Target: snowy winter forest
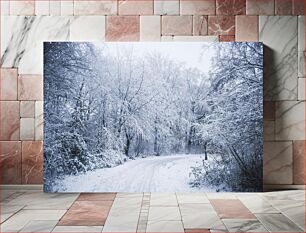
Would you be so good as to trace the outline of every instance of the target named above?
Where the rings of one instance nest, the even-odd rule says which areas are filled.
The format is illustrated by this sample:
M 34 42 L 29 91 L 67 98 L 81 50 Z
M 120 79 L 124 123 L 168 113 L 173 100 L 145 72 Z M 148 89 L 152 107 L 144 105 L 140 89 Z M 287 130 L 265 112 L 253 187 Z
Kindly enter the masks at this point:
M 209 191 L 215 192 L 230 191 L 262 191 L 263 117 L 263 45 L 259 43 L 221 43 L 183 42 L 135 43 L 128 42 L 88 43 L 64 42 L 44 42 L 44 124 L 45 140 L 44 150 L 45 192 L 72 192 L 77 191 L 90 192 L 117 191 L 136 192 L 163 191 L 184 192 Z

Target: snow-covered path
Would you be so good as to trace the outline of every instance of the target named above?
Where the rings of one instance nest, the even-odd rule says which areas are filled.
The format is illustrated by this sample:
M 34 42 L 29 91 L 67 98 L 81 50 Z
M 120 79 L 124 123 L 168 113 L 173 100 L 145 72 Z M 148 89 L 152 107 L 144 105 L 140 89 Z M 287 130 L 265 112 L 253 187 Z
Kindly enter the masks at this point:
M 188 183 L 193 177 L 191 174 L 191 167 L 197 165 L 198 163 L 202 163 L 203 155 L 176 155 L 144 158 L 130 161 L 116 167 L 95 170 L 79 176 L 68 176 L 57 185 L 58 191 L 77 192 L 141 192 L 171 192 L 175 191 L 180 192 L 205 191 L 191 188 Z

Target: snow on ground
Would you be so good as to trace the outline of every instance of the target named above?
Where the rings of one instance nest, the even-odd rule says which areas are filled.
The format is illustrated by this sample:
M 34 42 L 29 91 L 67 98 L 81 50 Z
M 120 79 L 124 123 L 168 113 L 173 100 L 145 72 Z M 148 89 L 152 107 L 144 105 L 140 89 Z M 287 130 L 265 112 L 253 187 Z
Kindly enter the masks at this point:
M 111 168 L 98 169 L 78 176 L 67 176 L 54 187 L 54 191 L 65 192 L 146 192 L 185 192 L 208 191 L 215 191 L 210 189 L 199 189 L 190 187 L 188 182 L 193 179 L 193 175 L 191 173 L 191 167 L 201 163 L 204 157 L 203 155 L 195 154 L 179 154 L 174 155 L 155 157 L 150 157 L 129 161 L 121 165 Z

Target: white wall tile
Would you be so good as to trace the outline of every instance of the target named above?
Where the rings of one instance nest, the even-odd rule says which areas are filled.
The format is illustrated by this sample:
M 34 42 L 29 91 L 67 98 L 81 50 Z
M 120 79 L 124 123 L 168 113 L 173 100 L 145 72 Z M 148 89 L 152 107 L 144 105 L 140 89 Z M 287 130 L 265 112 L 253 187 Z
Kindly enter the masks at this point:
M 71 20 L 70 31 L 70 40 L 73 41 L 105 41 L 105 16 L 76 16 Z

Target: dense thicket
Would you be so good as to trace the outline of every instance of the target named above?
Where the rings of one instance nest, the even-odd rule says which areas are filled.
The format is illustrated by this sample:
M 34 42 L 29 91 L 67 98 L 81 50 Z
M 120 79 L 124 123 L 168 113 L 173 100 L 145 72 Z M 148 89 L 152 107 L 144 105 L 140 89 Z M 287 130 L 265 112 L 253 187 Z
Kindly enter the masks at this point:
M 195 178 L 190 184 L 195 187 L 211 185 L 228 190 L 258 190 L 261 184 L 262 144 L 262 45 L 254 43 L 236 43 L 212 44 L 208 47 L 203 47 L 203 59 L 205 59 L 205 50 L 210 49 L 217 51 L 213 59 L 213 66 L 208 76 L 195 68 L 190 68 L 169 59 L 159 54 L 150 54 L 140 57 L 135 56 L 132 49 L 126 49 L 112 55 L 108 53 L 108 45 L 98 46 L 88 43 L 45 43 L 44 52 L 45 130 L 45 178 L 47 190 L 55 179 L 64 175 L 73 175 L 93 169 L 116 166 L 128 160 L 138 157 L 167 155 L 181 153 L 203 153 L 205 157 L 204 162 L 192 170 Z

